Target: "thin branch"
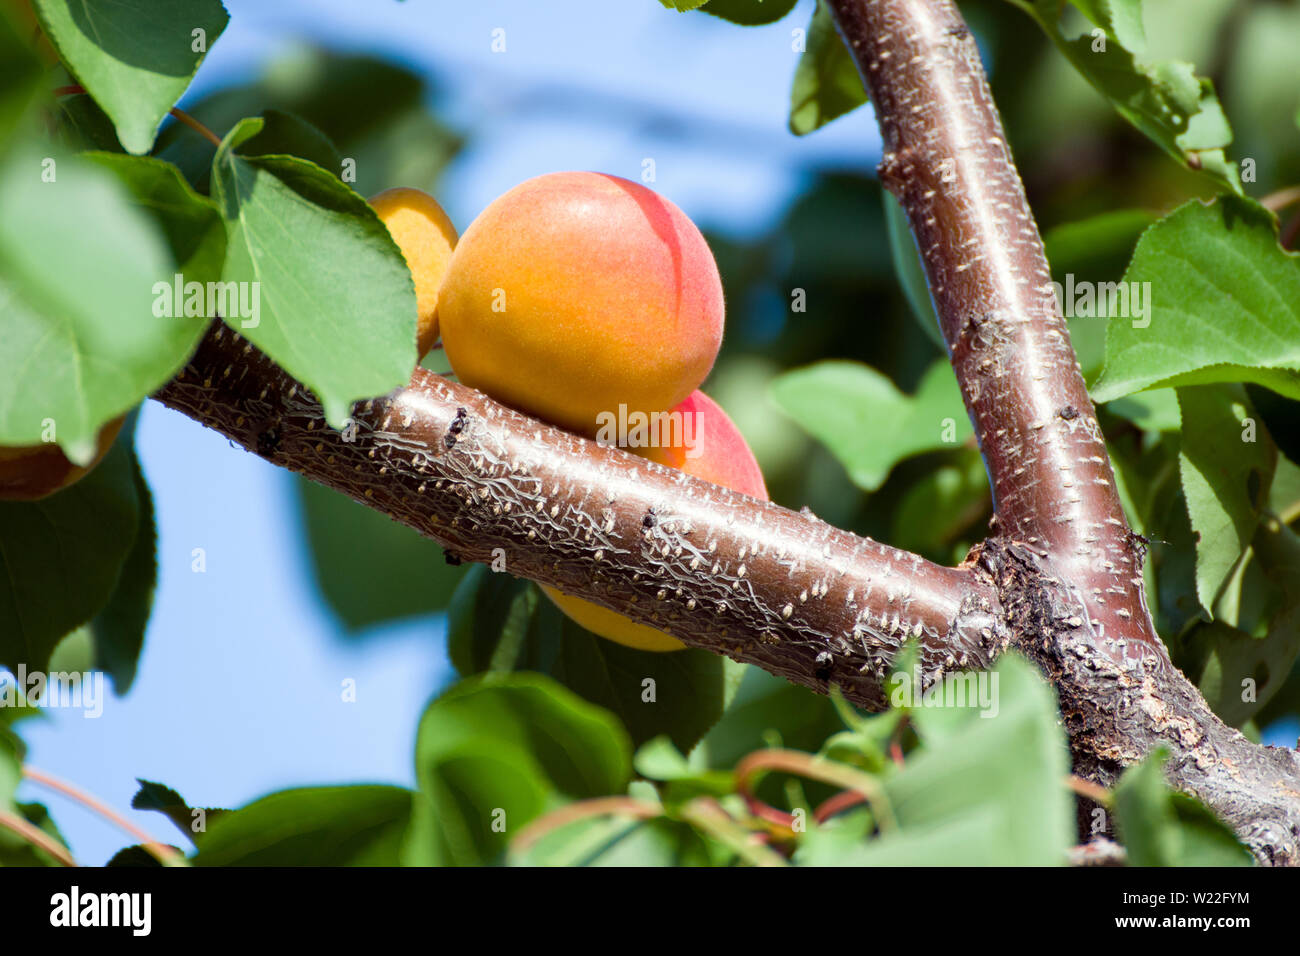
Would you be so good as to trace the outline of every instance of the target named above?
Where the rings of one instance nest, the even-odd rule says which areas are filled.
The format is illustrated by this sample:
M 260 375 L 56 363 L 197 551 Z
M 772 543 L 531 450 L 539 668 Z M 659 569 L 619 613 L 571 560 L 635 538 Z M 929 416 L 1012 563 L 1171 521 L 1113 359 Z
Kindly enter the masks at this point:
M 1042 568 L 1078 586 L 1083 627 L 1095 642 L 1123 634 L 1128 640 L 1104 646 L 1107 653 L 1133 657 L 1165 657 L 1144 602 L 1142 554 L 1122 509 L 1104 440 L 1055 296 L 1043 246 L 990 93 L 975 41 L 951 0 L 829 0 L 837 26 L 854 57 L 875 107 L 886 146 L 879 176 L 907 211 L 957 377 L 991 478 L 999 534 L 1036 552 Z
M 29 821 L 15 814 L 0 810 L 0 826 L 8 829 L 33 846 L 44 851 L 65 867 L 76 867 L 77 865 L 70 851 L 54 838 Z
M 179 865 L 184 859 L 174 848 L 158 841 L 136 826 L 105 803 L 79 787 L 29 765 L 23 765 L 22 772 L 24 777 L 64 795 L 75 801 L 116 826 L 140 842 L 142 848 L 164 866 Z
M 656 802 L 623 796 L 614 796 L 577 801 L 564 806 L 529 823 L 511 843 L 511 850 L 522 855 L 548 834 L 582 820 L 604 816 L 624 816 L 642 820 L 654 819 L 663 815 L 664 808 Z
M 860 794 L 867 801 L 882 832 L 890 832 L 898 827 L 892 809 L 882 786 L 877 779 L 846 765 L 830 761 L 797 751 L 773 748 L 754 752 L 742 759 L 735 769 L 738 792 L 751 800 L 754 785 L 759 777 L 768 772 L 779 771 L 795 774 L 844 788 Z
M 763 843 L 761 834 L 746 829 L 737 823 L 715 799 L 700 796 L 688 802 L 680 809 L 680 816 L 685 820 L 730 848 L 751 865 L 763 867 L 783 867 L 789 865 L 786 859 Z

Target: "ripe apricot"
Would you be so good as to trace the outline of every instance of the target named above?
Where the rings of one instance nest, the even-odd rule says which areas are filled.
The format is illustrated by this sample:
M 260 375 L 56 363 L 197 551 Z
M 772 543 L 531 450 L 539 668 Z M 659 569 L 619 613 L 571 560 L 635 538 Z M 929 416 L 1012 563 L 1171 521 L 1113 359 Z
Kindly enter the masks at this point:
M 697 390 L 673 410 L 686 425 L 682 431 L 685 441 L 643 449 L 632 449 L 661 464 L 763 500 L 768 497 L 760 468 L 743 436 L 723 410 L 702 392 Z M 560 592 L 553 588 L 543 587 L 544 592 L 567 615 L 584 628 L 610 640 L 641 650 L 669 651 L 682 649 L 685 645 L 663 631 L 634 621 L 602 606 Z
M 457 241 L 457 232 L 449 217 L 433 197 L 418 189 L 406 187 L 395 187 L 384 191 L 371 198 L 369 202 L 385 225 L 406 260 L 415 285 L 418 315 L 417 338 L 419 356 L 422 360 L 438 338 L 437 309 L 440 289 Z
M 50 443 L 17 447 L 0 447 L 0 500 L 34 501 L 72 485 L 92 470 L 108 452 L 125 422 L 124 415 L 102 426 L 98 436 L 95 457 L 85 466 L 74 465 L 56 444 Z
M 492 202 L 469 226 L 453 254 L 439 302 L 439 323 L 448 359 L 459 380 L 513 406 L 568 429 L 592 436 L 600 412 L 617 412 L 620 404 L 632 411 L 651 412 L 674 408 L 703 382 L 720 348 L 724 317 L 722 289 L 715 261 L 700 231 L 674 204 L 638 183 L 594 172 L 568 172 L 544 175 L 522 183 Z

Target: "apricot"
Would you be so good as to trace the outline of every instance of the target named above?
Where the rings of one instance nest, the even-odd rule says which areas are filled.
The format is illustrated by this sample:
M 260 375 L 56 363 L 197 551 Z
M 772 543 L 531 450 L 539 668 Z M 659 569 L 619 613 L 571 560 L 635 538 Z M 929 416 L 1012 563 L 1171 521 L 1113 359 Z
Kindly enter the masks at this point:
M 17 447 L 0 447 L 0 500 L 34 501 L 47 496 L 72 485 L 92 470 L 104 457 L 116 439 L 125 421 L 124 415 L 102 426 L 98 435 L 95 456 L 86 466 L 77 466 L 68 459 L 58 445 L 51 443 Z
M 426 355 L 438 338 L 438 321 L 437 314 L 439 293 L 457 242 L 457 232 L 449 217 L 433 197 L 418 189 L 407 187 L 396 187 L 381 192 L 368 200 L 404 256 L 414 280 L 417 303 L 417 343 L 420 360 Z
M 648 448 L 630 448 L 651 460 L 762 500 L 768 497 L 760 468 L 743 436 L 723 410 L 702 392 L 696 390 L 673 410 L 686 425 L 679 433 L 684 440 Z M 666 633 L 648 625 L 638 623 L 607 608 L 544 586 L 543 591 L 564 613 L 581 626 L 607 639 L 641 650 L 670 651 L 682 649 L 685 645 Z
M 668 410 L 682 402 L 704 381 L 720 348 L 724 318 L 722 287 L 714 259 L 701 233 L 677 206 L 640 184 L 591 171 L 545 174 L 520 184 L 492 202 L 469 226 L 456 248 L 439 299 L 439 323 L 448 360 L 459 380 L 519 409 L 581 434 L 593 436 L 601 412 Z

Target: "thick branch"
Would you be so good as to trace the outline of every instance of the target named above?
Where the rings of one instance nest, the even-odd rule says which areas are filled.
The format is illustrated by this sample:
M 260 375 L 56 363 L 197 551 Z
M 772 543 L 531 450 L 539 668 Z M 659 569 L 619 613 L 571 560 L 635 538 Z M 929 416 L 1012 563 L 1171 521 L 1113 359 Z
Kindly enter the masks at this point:
M 1145 604 L 1141 571 L 1142 553 L 1122 510 L 1104 440 L 1055 296 L 1043 247 L 982 69 L 976 44 L 951 0 L 830 0 L 837 24 L 856 60 L 875 107 L 885 142 L 880 178 L 905 207 L 925 265 L 938 316 L 992 482 L 1000 534 L 1033 547 L 1052 571 L 1080 588 L 1088 637 L 1098 641 L 1122 635 L 1127 656 L 1164 655 Z
M 1056 687 L 1078 774 L 1108 785 L 1127 767 L 1162 745 L 1172 753 L 1165 771 L 1172 785 L 1197 795 L 1231 824 L 1264 863 L 1300 863 L 1300 754 L 1256 746 L 1217 719 L 1195 687 L 1170 662 L 1146 607 L 1141 570 L 1143 550 L 1123 514 L 1103 438 L 1055 297 L 1044 250 L 990 94 L 974 40 L 951 0 L 828 0 L 870 94 L 886 141 L 880 176 L 908 212 L 952 362 L 993 483 L 999 534 L 981 548 L 980 562 L 995 578 L 1010 643 L 1036 661 Z
M 883 707 L 882 680 L 897 648 L 910 636 L 920 638 L 927 677 L 951 668 L 984 667 L 996 652 L 1000 616 L 988 578 L 976 568 L 950 569 L 832 527 L 813 516 L 759 501 L 538 422 L 469 389 L 418 368 L 409 387 L 358 407 L 352 441 L 325 426 L 320 407 L 311 394 L 230 329 L 218 323 L 209 332 L 185 371 L 155 396 L 265 458 L 328 485 L 431 537 L 457 556 L 484 563 L 503 556 L 510 572 L 586 598 L 671 633 L 688 644 L 726 654 L 823 692 L 834 682 L 852 701 L 874 710 Z

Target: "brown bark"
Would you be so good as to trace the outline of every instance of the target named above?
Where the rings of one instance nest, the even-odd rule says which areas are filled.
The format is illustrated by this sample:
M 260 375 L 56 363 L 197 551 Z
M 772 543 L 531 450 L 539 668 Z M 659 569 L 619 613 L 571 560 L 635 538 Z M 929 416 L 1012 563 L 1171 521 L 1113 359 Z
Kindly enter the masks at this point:
M 877 711 L 884 706 L 881 683 L 893 654 L 909 636 L 920 639 L 927 679 L 954 667 L 985 667 L 1002 643 L 990 578 L 977 568 L 950 569 L 828 525 L 809 513 L 798 513 L 739 494 L 531 419 L 473 390 L 417 368 L 409 388 L 356 407 L 354 436 L 325 427 L 321 408 L 310 393 L 234 332 L 218 322 L 208 333 L 187 369 L 154 396 L 267 459 L 342 492 L 438 541 L 458 558 L 486 562 L 502 556 L 511 574 L 554 586 L 666 630 L 686 643 L 749 662 L 824 693 L 833 681 L 857 704 Z
M 828 0 L 838 28 L 856 62 L 879 119 L 885 146 L 879 175 L 908 213 L 951 359 L 994 487 L 996 535 L 983 546 L 980 561 L 995 577 L 1010 643 L 1036 661 L 1056 686 L 1078 774 L 1107 785 L 1158 745 L 1172 751 L 1166 771 L 1171 784 L 1198 796 L 1221 815 L 1265 862 L 1300 863 L 1300 757 L 1293 751 L 1257 747 L 1216 718 L 1194 686 L 1171 664 L 1145 604 L 1141 567 L 1144 551 L 1122 511 L 1107 450 L 1056 299 L 1043 247 L 988 86 L 974 39 L 951 0 Z

